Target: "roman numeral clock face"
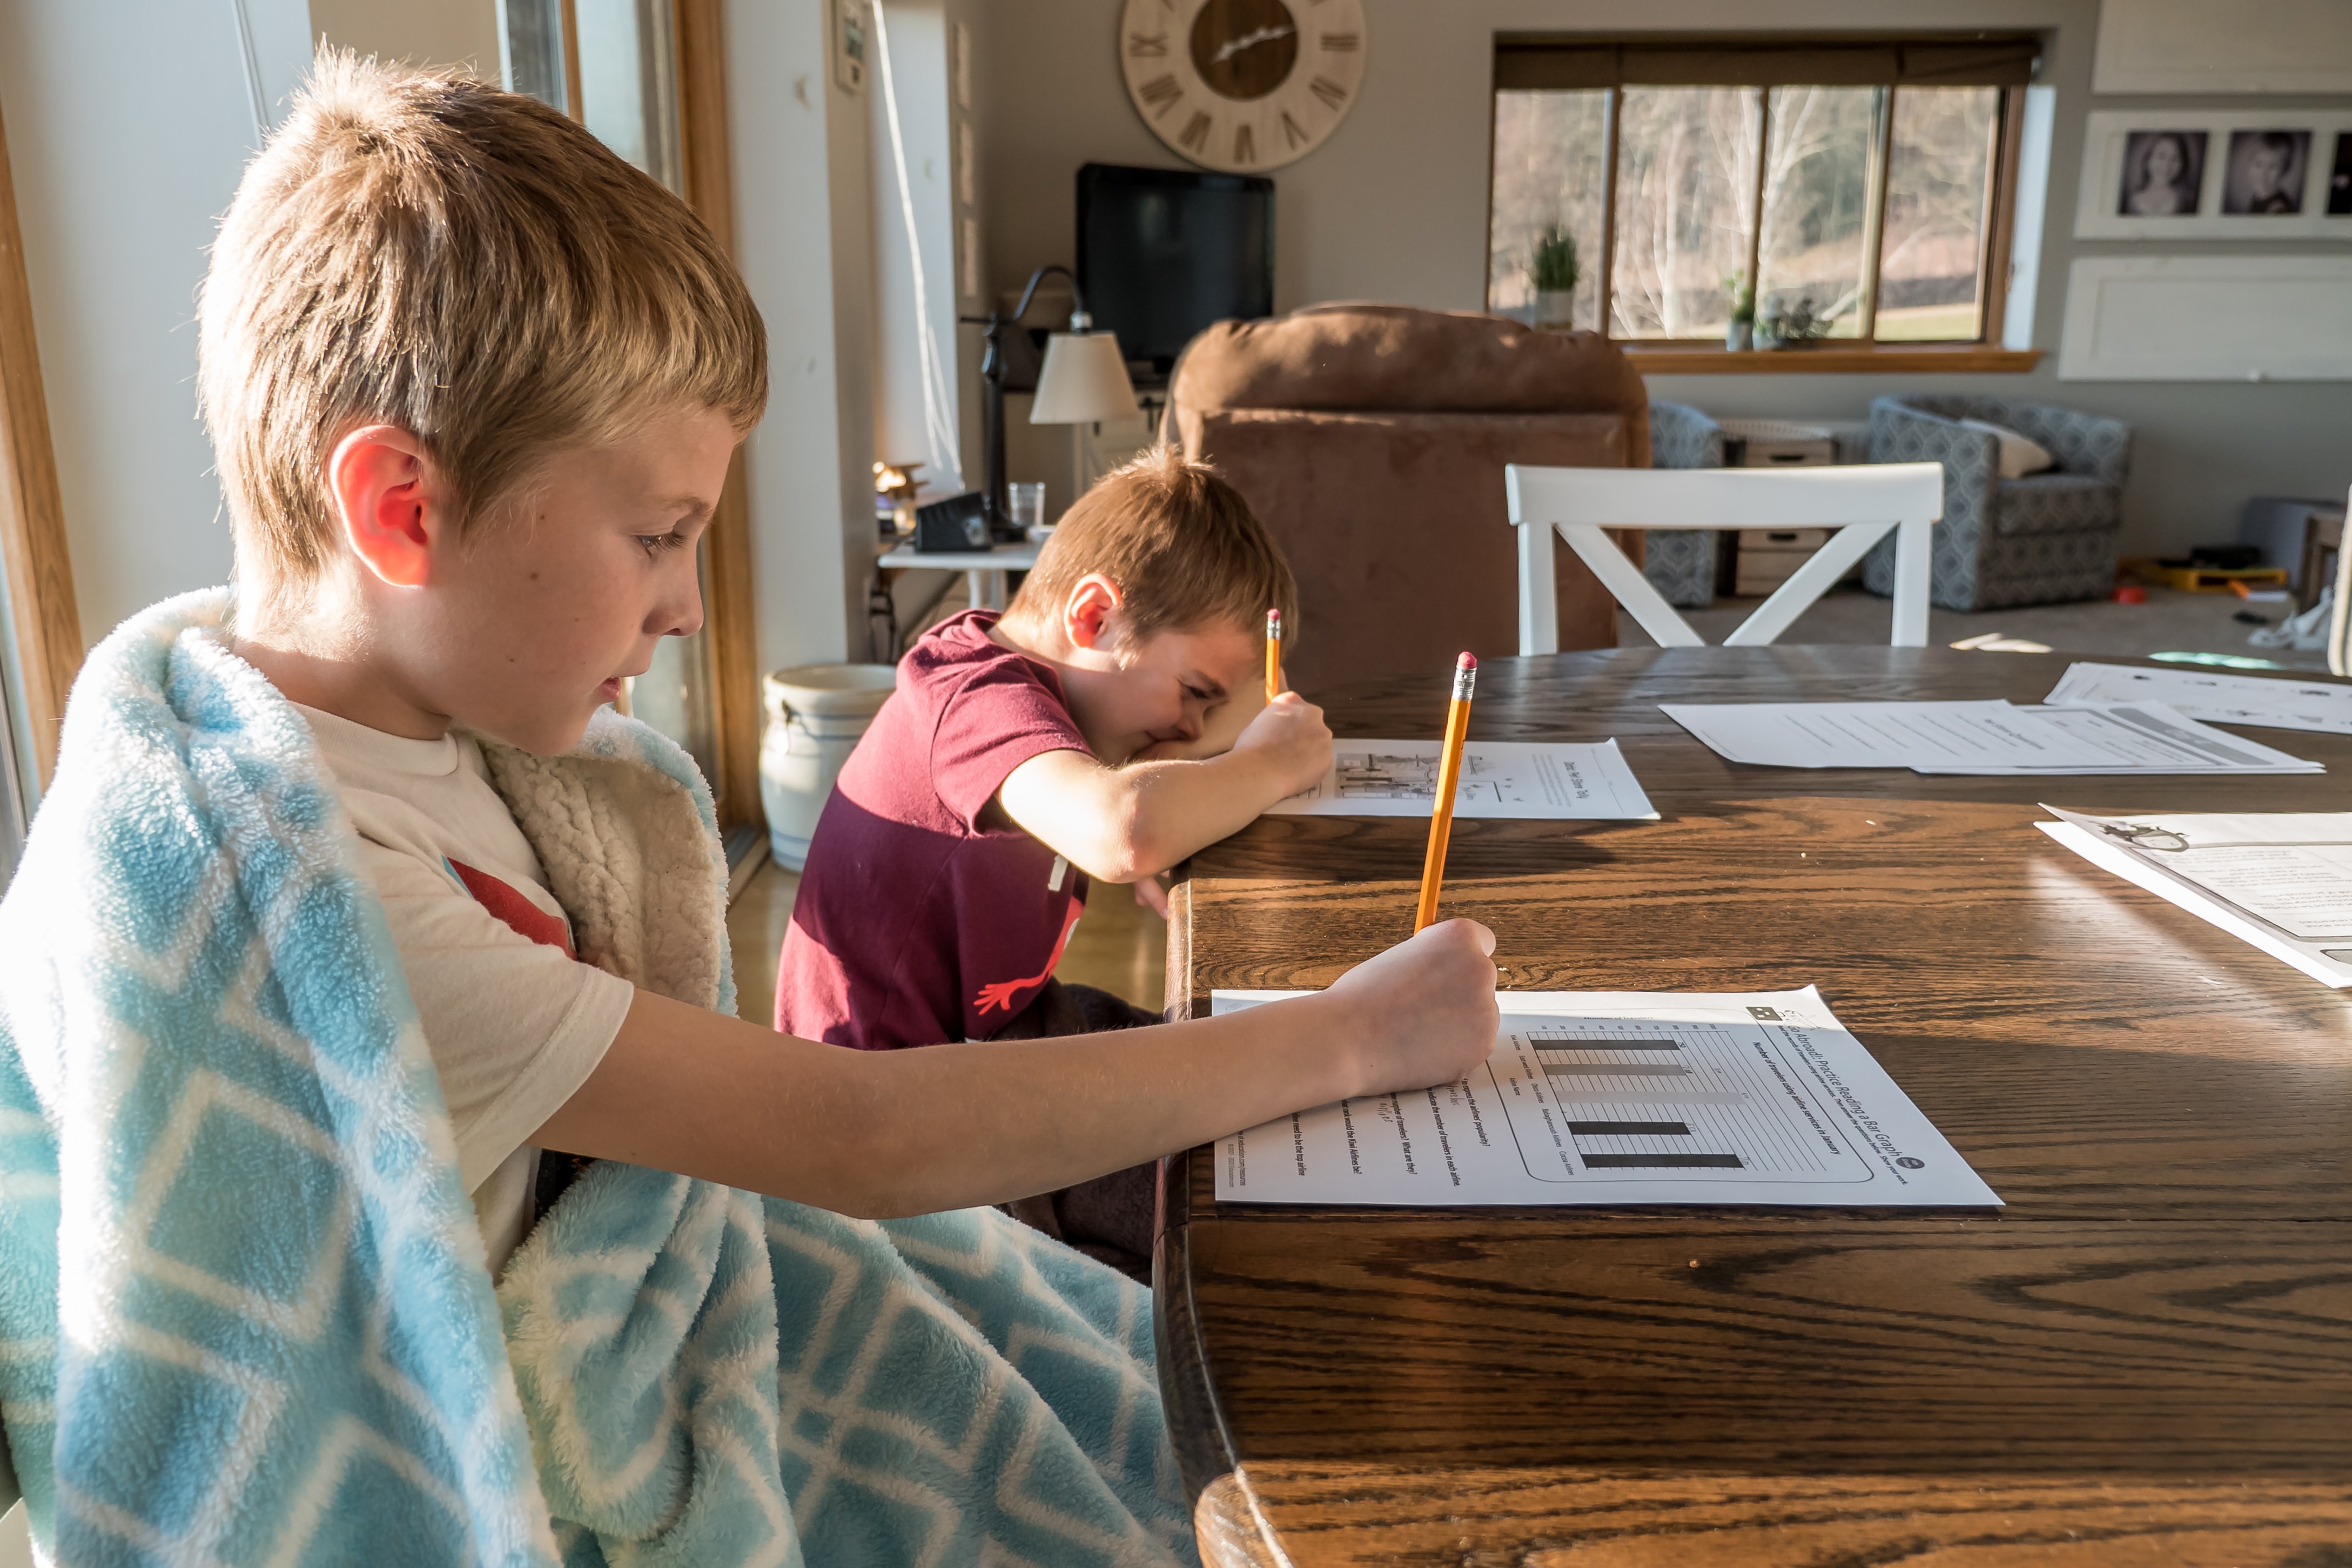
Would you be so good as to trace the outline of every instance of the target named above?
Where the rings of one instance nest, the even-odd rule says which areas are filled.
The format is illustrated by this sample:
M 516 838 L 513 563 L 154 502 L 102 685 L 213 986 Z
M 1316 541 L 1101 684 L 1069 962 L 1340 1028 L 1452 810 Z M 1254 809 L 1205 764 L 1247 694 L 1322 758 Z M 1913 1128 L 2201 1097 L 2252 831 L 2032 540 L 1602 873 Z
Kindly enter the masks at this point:
M 1126 82 L 1137 110 L 1164 143 L 1196 164 L 1228 172 L 1261 172 L 1292 162 L 1328 139 L 1351 107 L 1360 86 L 1367 46 L 1362 0 L 1127 0 L 1118 42 Z

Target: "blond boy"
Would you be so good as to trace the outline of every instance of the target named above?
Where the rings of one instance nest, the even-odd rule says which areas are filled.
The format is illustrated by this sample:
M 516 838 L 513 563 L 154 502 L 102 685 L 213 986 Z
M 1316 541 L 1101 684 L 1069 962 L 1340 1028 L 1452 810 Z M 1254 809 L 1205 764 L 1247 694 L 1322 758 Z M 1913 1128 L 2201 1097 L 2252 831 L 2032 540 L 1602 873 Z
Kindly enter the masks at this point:
M 567 749 L 660 642 L 701 625 L 694 548 L 714 512 L 731 453 L 765 401 L 765 333 L 734 269 L 686 208 L 552 110 L 453 78 L 394 78 L 346 66 L 331 71 L 257 163 L 225 225 L 203 299 L 202 389 L 236 531 L 240 600 L 233 649 L 301 709 L 339 781 L 424 1023 L 494 1267 L 531 1226 L 537 1150 L 619 1159 L 859 1215 L 914 1214 L 1041 1193 L 1337 1096 L 1446 1080 L 1485 1055 L 1495 1021 L 1488 936 L 1465 922 L 1437 928 L 1359 967 L 1320 996 L 1114 1040 L 1086 1038 L 881 1054 L 838 1051 L 649 993 L 573 955 L 568 919 L 484 770 L 477 735 L 543 755 Z

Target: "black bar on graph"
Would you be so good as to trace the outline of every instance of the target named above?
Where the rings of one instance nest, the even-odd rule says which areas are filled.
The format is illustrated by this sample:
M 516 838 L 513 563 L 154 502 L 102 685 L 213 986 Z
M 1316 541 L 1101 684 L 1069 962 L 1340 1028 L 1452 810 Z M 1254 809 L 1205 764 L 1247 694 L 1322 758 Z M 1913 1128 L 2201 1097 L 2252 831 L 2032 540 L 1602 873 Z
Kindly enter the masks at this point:
M 1583 1136 L 1633 1135 L 1690 1135 L 1687 1124 L 1678 1121 L 1571 1121 L 1566 1124 L 1571 1135 Z
M 1546 1075 L 1560 1077 L 1618 1076 L 1693 1077 L 1691 1070 L 1677 1065 L 1663 1063 L 1560 1063 L 1547 1061 L 1540 1063 Z
M 1599 1050 L 1678 1051 L 1683 1048 L 1679 1041 L 1664 1039 L 1573 1039 L 1532 1035 L 1529 1041 L 1539 1051 L 1592 1051 Z
M 1578 1155 L 1589 1167 L 1616 1169 L 1668 1168 L 1743 1168 L 1738 1155 L 1727 1154 L 1589 1154 L 1580 1150 Z

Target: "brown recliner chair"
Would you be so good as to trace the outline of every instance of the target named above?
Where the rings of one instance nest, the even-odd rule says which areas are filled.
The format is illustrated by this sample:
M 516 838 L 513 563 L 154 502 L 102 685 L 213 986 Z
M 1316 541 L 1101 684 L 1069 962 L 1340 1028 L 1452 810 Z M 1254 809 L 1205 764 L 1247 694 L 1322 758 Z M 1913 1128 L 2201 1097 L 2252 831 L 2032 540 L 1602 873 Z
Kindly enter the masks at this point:
M 1647 391 L 1620 350 L 1594 334 L 1538 332 L 1504 318 L 1381 305 L 1327 305 L 1255 322 L 1221 322 L 1192 340 L 1174 368 L 1163 434 L 1234 484 L 1283 546 L 1299 582 L 1301 625 L 1286 662 L 1291 682 L 1304 693 L 1400 673 L 1440 674 L 1465 648 L 1483 657 L 1517 653 L 1517 545 L 1506 509 L 1504 465 L 1648 466 Z M 1614 646 L 1615 601 L 1570 550 L 1556 551 L 1562 649 Z

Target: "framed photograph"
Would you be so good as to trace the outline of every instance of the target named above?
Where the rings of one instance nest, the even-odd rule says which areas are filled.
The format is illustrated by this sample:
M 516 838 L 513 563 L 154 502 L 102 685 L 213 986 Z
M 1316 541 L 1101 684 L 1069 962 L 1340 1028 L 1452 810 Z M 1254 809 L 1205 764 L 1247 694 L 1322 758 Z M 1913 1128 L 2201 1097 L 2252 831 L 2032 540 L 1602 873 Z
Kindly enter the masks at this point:
M 2199 211 L 2209 133 L 2201 129 L 2130 131 L 2126 136 L 2123 175 L 2115 213 L 2121 217 L 2162 217 L 2193 215 Z
M 2303 213 L 2304 188 L 2307 179 L 2312 132 L 2305 129 L 2237 130 L 2231 134 L 2226 174 L 2222 189 L 2221 212 L 2233 215 L 2294 215 Z
M 2171 110 L 2095 111 L 2086 117 L 2086 136 L 2074 233 L 2078 237 L 2108 239 L 2352 238 L 2352 111 L 2282 110 Z

